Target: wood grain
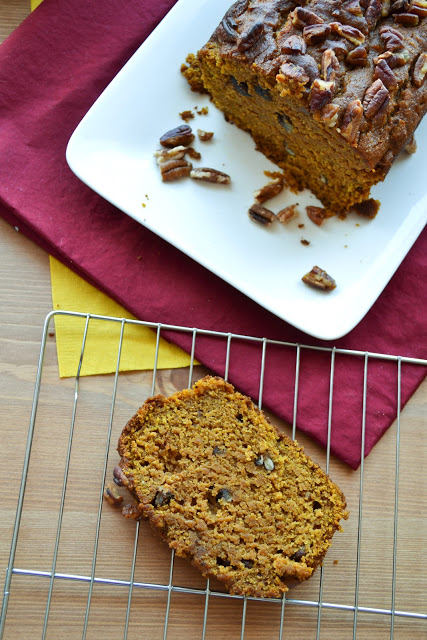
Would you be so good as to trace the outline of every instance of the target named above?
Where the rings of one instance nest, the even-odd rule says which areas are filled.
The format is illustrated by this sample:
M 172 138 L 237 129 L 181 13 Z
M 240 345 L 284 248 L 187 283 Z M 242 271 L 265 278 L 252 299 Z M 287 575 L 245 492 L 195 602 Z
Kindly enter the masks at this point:
M 17 569 L 51 572 L 71 426 L 73 433 L 56 567 L 58 573 L 91 577 L 97 528 L 99 533 L 93 589 L 87 623 L 87 639 L 123 638 L 136 525 L 101 500 L 105 459 L 108 479 L 117 460 L 115 448 L 120 429 L 152 390 L 152 372 L 119 374 L 116 390 L 113 376 L 96 376 L 80 380 L 74 423 L 75 379 L 59 380 L 56 357 L 54 323 L 47 337 L 42 380 L 15 563 Z M 342 534 L 337 534 L 324 563 L 322 575 L 322 602 L 340 604 L 341 609 L 322 606 L 318 636 L 318 607 L 287 602 L 284 608 L 284 639 L 361 640 L 427 640 L 427 620 L 362 611 L 358 613 L 355 637 L 353 607 L 356 597 L 360 607 L 390 610 L 394 593 L 396 610 L 426 614 L 427 515 L 427 442 L 424 431 L 427 402 L 427 387 L 424 383 L 401 414 L 397 528 L 394 528 L 397 424 L 390 429 L 365 461 L 363 478 L 332 457 L 329 473 L 345 492 L 351 514 Z M 0 219 L 0 488 L 0 584 L 4 584 L 26 445 L 44 320 L 52 308 L 48 256 L 6 223 Z M 168 590 L 147 588 L 147 584 L 168 586 L 172 556 L 144 523 L 140 524 L 128 638 L 163 639 Z M 243 600 L 210 596 L 205 640 L 222 637 L 269 640 L 279 638 L 281 609 L 280 603 L 248 601 L 242 634 Z M 206 582 L 183 559 L 175 559 L 172 585 L 200 591 L 193 593 L 171 591 L 167 638 L 175 640 L 202 638 Z M 4 638 L 22 640 L 41 637 L 49 589 L 49 578 L 13 575 Z M 90 585 L 87 580 L 55 579 L 53 586 L 46 637 L 60 640 L 82 638 Z M 0 0 L 0 36 L 2 40 L 29 12 L 29 0 Z M 166 393 L 188 385 L 188 370 L 158 372 L 154 391 Z M 312 580 L 290 591 L 289 598 L 317 603 L 322 573 L 318 572 Z M 327 463 L 325 452 L 301 434 L 298 438 L 310 455 L 323 466 Z M 290 427 L 270 416 L 277 425 L 289 433 Z M 98 579 L 121 581 L 125 584 L 102 584 Z M 194 368 L 193 380 L 203 374 L 202 368 Z M 211 583 L 211 589 L 221 591 L 221 586 Z M 103 507 L 98 527 L 99 504 Z M 394 539 L 396 543 L 396 562 L 394 566 Z

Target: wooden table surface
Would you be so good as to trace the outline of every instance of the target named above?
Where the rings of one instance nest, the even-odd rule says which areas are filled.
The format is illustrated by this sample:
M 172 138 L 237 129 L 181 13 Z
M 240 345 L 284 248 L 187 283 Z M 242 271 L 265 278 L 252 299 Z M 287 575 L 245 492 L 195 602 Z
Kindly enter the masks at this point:
M 133 590 L 128 623 L 128 638 L 164 638 L 166 619 L 168 639 L 219 638 L 273 639 L 281 637 L 280 626 L 283 612 L 283 638 L 337 640 L 427 639 L 427 482 L 427 441 L 425 434 L 427 387 L 424 383 L 401 414 L 397 523 L 395 527 L 396 448 L 397 424 L 388 431 L 365 462 L 363 478 L 332 458 L 329 472 L 346 493 L 351 514 L 342 534 L 337 534 L 322 569 L 310 581 L 292 590 L 282 610 L 281 604 L 210 596 L 205 620 L 205 581 L 181 559 L 174 560 L 172 584 L 182 589 L 147 588 L 147 584 L 170 585 L 171 553 L 152 535 L 144 522 L 140 524 L 134 579 L 138 584 Z M 81 379 L 77 406 L 75 379 L 59 380 L 56 360 L 54 324 L 47 335 L 41 389 L 14 567 L 24 571 L 24 575 L 13 574 L 4 637 L 20 640 L 43 637 L 43 624 L 47 618 L 45 638 L 124 638 L 136 525 L 104 502 L 99 522 L 104 463 L 109 477 L 116 460 L 115 445 L 119 432 L 136 407 L 151 393 L 152 373 L 119 374 L 116 388 L 114 375 Z M 48 256 L 0 218 L 0 452 L 0 585 L 5 581 L 27 439 L 44 319 L 52 308 Z M 0 0 L 0 39 L 4 39 L 30 12 L 29 0 Z M 188 370 L 158 372 L 155 389 L 166 392 L 188 385 Z M 320 465 L 326 465 L 325 452 L 301 435 L 300 440 Z M 83 579 L 56 579 L 51 584 L 49 577 L 29 575 L 30 571 L 50 573 L 53 568 L 58 573 Z M 67 489 L 62 507 L 62 528 L 56 538 L 68 449 Z M 318 599 L 338 606 L 317 608 Z M 96 550 L 95 582 L 90 583 Z M 70 425 L 74 425 L 72 445 L 69 450 Z M 203 373 L 195 367 L 192 379 Z M 55 567 L 52 558 L 58 540 Z M 394 601 L 396 616 L 389 615 Z M 354 604 L 362 608 L 355 617 Z M 187 594 L 185 588 L 202 591 Z

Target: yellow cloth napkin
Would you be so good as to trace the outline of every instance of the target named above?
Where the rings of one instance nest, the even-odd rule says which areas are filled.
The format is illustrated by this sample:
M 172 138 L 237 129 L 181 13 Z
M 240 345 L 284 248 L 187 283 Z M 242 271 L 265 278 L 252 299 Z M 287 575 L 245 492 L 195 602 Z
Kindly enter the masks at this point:
M 42 0 L 31 0 L 31 11 L 33 11 L 37 6 L 41 4 Z
M 54 258 L 50 256 L 50 265 L 53 308 L 68 311 L 74 311 L 121 318 L 136 319 L 131 314 L 109 297 L 85 281 Z M 121 323 L 90 319 L 81 371 L 81 375 L 89 375 L 110 373 L 116 370 Z M 71 377 L 76 375 L 82 347 L 85 319 L 57 315 L 55 319 L 56 342 L 60 377 Z M 153 369 L 154 364 L 156 341 L 156 333 L 148 328 L 126 323 L 120 362 L 120 371 Z M 191 357 L 178 347 L 161 339 L 157 366 L 164 369 L 189 366 Z

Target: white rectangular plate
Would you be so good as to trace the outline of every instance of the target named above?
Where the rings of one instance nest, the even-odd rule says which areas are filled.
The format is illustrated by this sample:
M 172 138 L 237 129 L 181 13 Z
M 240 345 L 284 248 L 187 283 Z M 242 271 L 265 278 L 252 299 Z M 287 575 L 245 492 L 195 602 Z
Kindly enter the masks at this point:
M 369 310 L 423 229 L 427 218 L 427 192 L 425 174 L 427 163 L 427 121 L 417 131 L 418 151 L 412 156 L 399 157 L 385 181 L 372 190 L 372 196 L 382 201 L 380 212 L 373 221 L 351 214 L 346 220 L 328 219 L 319 228 L 306 217 L 305 204 L 319 204 L 311 193 L 283 193 L 267 204 L 274 212 L 293 202 L 299 202 L 300 218 L 285 226 L 277 222 L 267 229 L 250 220 L 247 211 L 253 200 L 253 191 L 269 182 L 264 173 L 278 168 L 256 150 L 250 136 L 227 122 L 207 97 L 192 92 L 180 72 L 180 66 L 189 52 L 196 52 L 208 39 L 232 0 L 180 0 L 114 79 L 83 119 L 71 137 L 67 150 L 67 160 L 71 169 L 86 184 L 116 206 L 267 309 L 308 334 L 326 340 L 337 339 L 352 330 Z M 210 143 L 194 142 L 203 157 L 193 165 L 213 167 L 232 175 L 230 186 L 213 185 L 188 178 L 164 184 L 152 153 L 159 147 L 159 138 L 165 131 L 184 123 L 178 114 L 191 109 L 196 115 L 190 122 L 191 127 L 215 132 Z M 302 284 L 301 277 L 316 264 L 336 279 L 337 288 L 326 294 Z M 208 115 L 197 115 L 197 110 L 207 105 Z M 301 238 L 310 241 L 308 246 L 301 244 Z

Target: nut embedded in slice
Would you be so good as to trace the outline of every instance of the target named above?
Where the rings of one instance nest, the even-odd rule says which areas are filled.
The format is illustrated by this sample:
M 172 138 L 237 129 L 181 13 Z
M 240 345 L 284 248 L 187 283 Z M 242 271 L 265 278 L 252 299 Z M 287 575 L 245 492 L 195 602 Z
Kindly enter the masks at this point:
M 317 266 L 314 266 L 311 271 L 307 273 L 302 277 L 302 281 L 306 284 L 315 288 L 326 291 L 332 290 L 336 288 L 336 283 L 334 279 L 330 276 L 323 270 Z

